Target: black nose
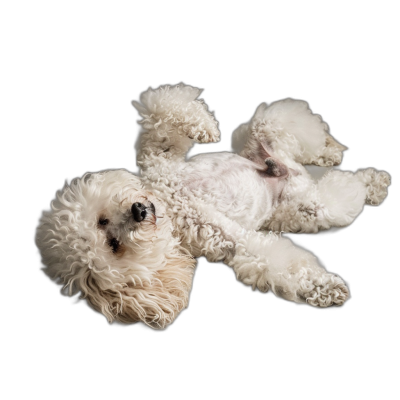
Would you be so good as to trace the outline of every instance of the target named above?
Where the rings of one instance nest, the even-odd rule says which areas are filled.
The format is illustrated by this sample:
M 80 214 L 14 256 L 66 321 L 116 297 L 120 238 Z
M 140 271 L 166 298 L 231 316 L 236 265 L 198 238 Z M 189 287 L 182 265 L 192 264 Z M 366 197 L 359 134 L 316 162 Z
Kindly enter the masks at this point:
M 139 202 L 135 203 L 134 203 L 131 208 L 131 211 L 136 222 L 140 222 L 145 218 L 147 213 L 146 208 L 142 203 L 137 203 Z

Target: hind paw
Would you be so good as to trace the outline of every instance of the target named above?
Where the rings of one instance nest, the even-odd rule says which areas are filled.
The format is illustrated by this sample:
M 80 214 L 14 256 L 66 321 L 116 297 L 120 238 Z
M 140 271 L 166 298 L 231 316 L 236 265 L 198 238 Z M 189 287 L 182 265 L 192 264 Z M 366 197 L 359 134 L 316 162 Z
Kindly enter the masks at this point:
M 367 169 L 358 171 L 356 174 L 366 186 L 367 188 L 365 203 L 371 205 L 377 205 L 381 204 L 386 197 L 388 193 L 388 186 L 390 185 L 391 181 L 390 175 L 384 171 L 378 171 L 373 168 L 369 168 Z

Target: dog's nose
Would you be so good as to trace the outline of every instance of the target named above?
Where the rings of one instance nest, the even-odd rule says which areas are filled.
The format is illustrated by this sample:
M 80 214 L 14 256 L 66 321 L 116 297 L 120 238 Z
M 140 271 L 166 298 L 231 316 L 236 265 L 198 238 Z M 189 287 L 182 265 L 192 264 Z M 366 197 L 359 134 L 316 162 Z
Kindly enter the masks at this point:
M 131 211 L 136 222 L 140 222 L 145 218 L 147 213 L 146 208 L 147 207 L 140 203 L 137 202 L 133 204 L 131 208 Z

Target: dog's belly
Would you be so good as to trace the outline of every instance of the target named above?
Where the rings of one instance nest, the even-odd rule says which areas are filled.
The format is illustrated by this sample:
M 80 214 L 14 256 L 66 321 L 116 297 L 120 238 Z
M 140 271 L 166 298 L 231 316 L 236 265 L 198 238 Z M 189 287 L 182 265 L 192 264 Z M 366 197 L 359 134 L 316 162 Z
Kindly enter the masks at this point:
M 232 153 L 222 152 L 224 153 L 204 154 L 193 157 L 184 167 L 181 178 L 185 186 L 201 201 L 239 223 L 246 229 L 259 229 L 265 221 L 269 219 L 277 202 L 279 195 L 283 188 L 284 180 L 265 175 L 262 167 L 242 157 Z

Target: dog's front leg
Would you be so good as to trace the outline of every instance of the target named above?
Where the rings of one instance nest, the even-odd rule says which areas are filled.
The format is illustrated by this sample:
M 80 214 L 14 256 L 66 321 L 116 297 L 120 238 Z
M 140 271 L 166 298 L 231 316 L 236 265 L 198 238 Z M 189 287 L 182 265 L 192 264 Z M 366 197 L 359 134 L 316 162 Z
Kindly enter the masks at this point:
M 158 166 L 163 160 L 167 160 L 172 165 L 174 161 L 183 162 L 187 152 L 194 142 L 203 143 L 215 142 L 219 140 L 220 135 L 217 122 L 205 103 L 197 97 L 202 93 L 198 88 L 182 84 L 172 86 L 161 86 L 156 89 L 149 89 L 141 95 L 140 102 L 133 101 L 132 103 L 142 117 L 141 123 L 144 129 L 142 133 L 140 150 L 137 158 L 138 164 L 144 172 L 154 166 Z
M 310 253 L 296 246 L 288 239 L 260 232 L 247 232 L 236 243 L 233 257 L 227 262 L 234 270 L 238 279 L 244 283 L 265 292 L 271 289 L 276 295 L 295 302 L 306 302 L 314 306 L 326 307 L 333 305 L 341 305 L 347 300 L 349 293 L 346 285 L 341 278 L 328 272 L 320 266 L 316 258 Z
M 183 243 L 195 257 L 204 256 L 210 261 L 222 261 L 233 268 L 238 279 L 244 283 L 265 292 L 271 289 L 276 294 L 286 299 L 298 302 L 306 302 L 312 305 L 324 307 L 332 305 L 341 305 L 348 297 L 348 290 L 342 279 L 335 275 L 329 273 L 320 266 L 316 258 L 310 253 L 294 245 L 289 239 L 268 233 L 246 230 L 241 226 L 221 213 L 211 209 L 204 204 L 197 202 L 197 208 L 193 208 L 191 218 L 181 219 L 180 223 Z

